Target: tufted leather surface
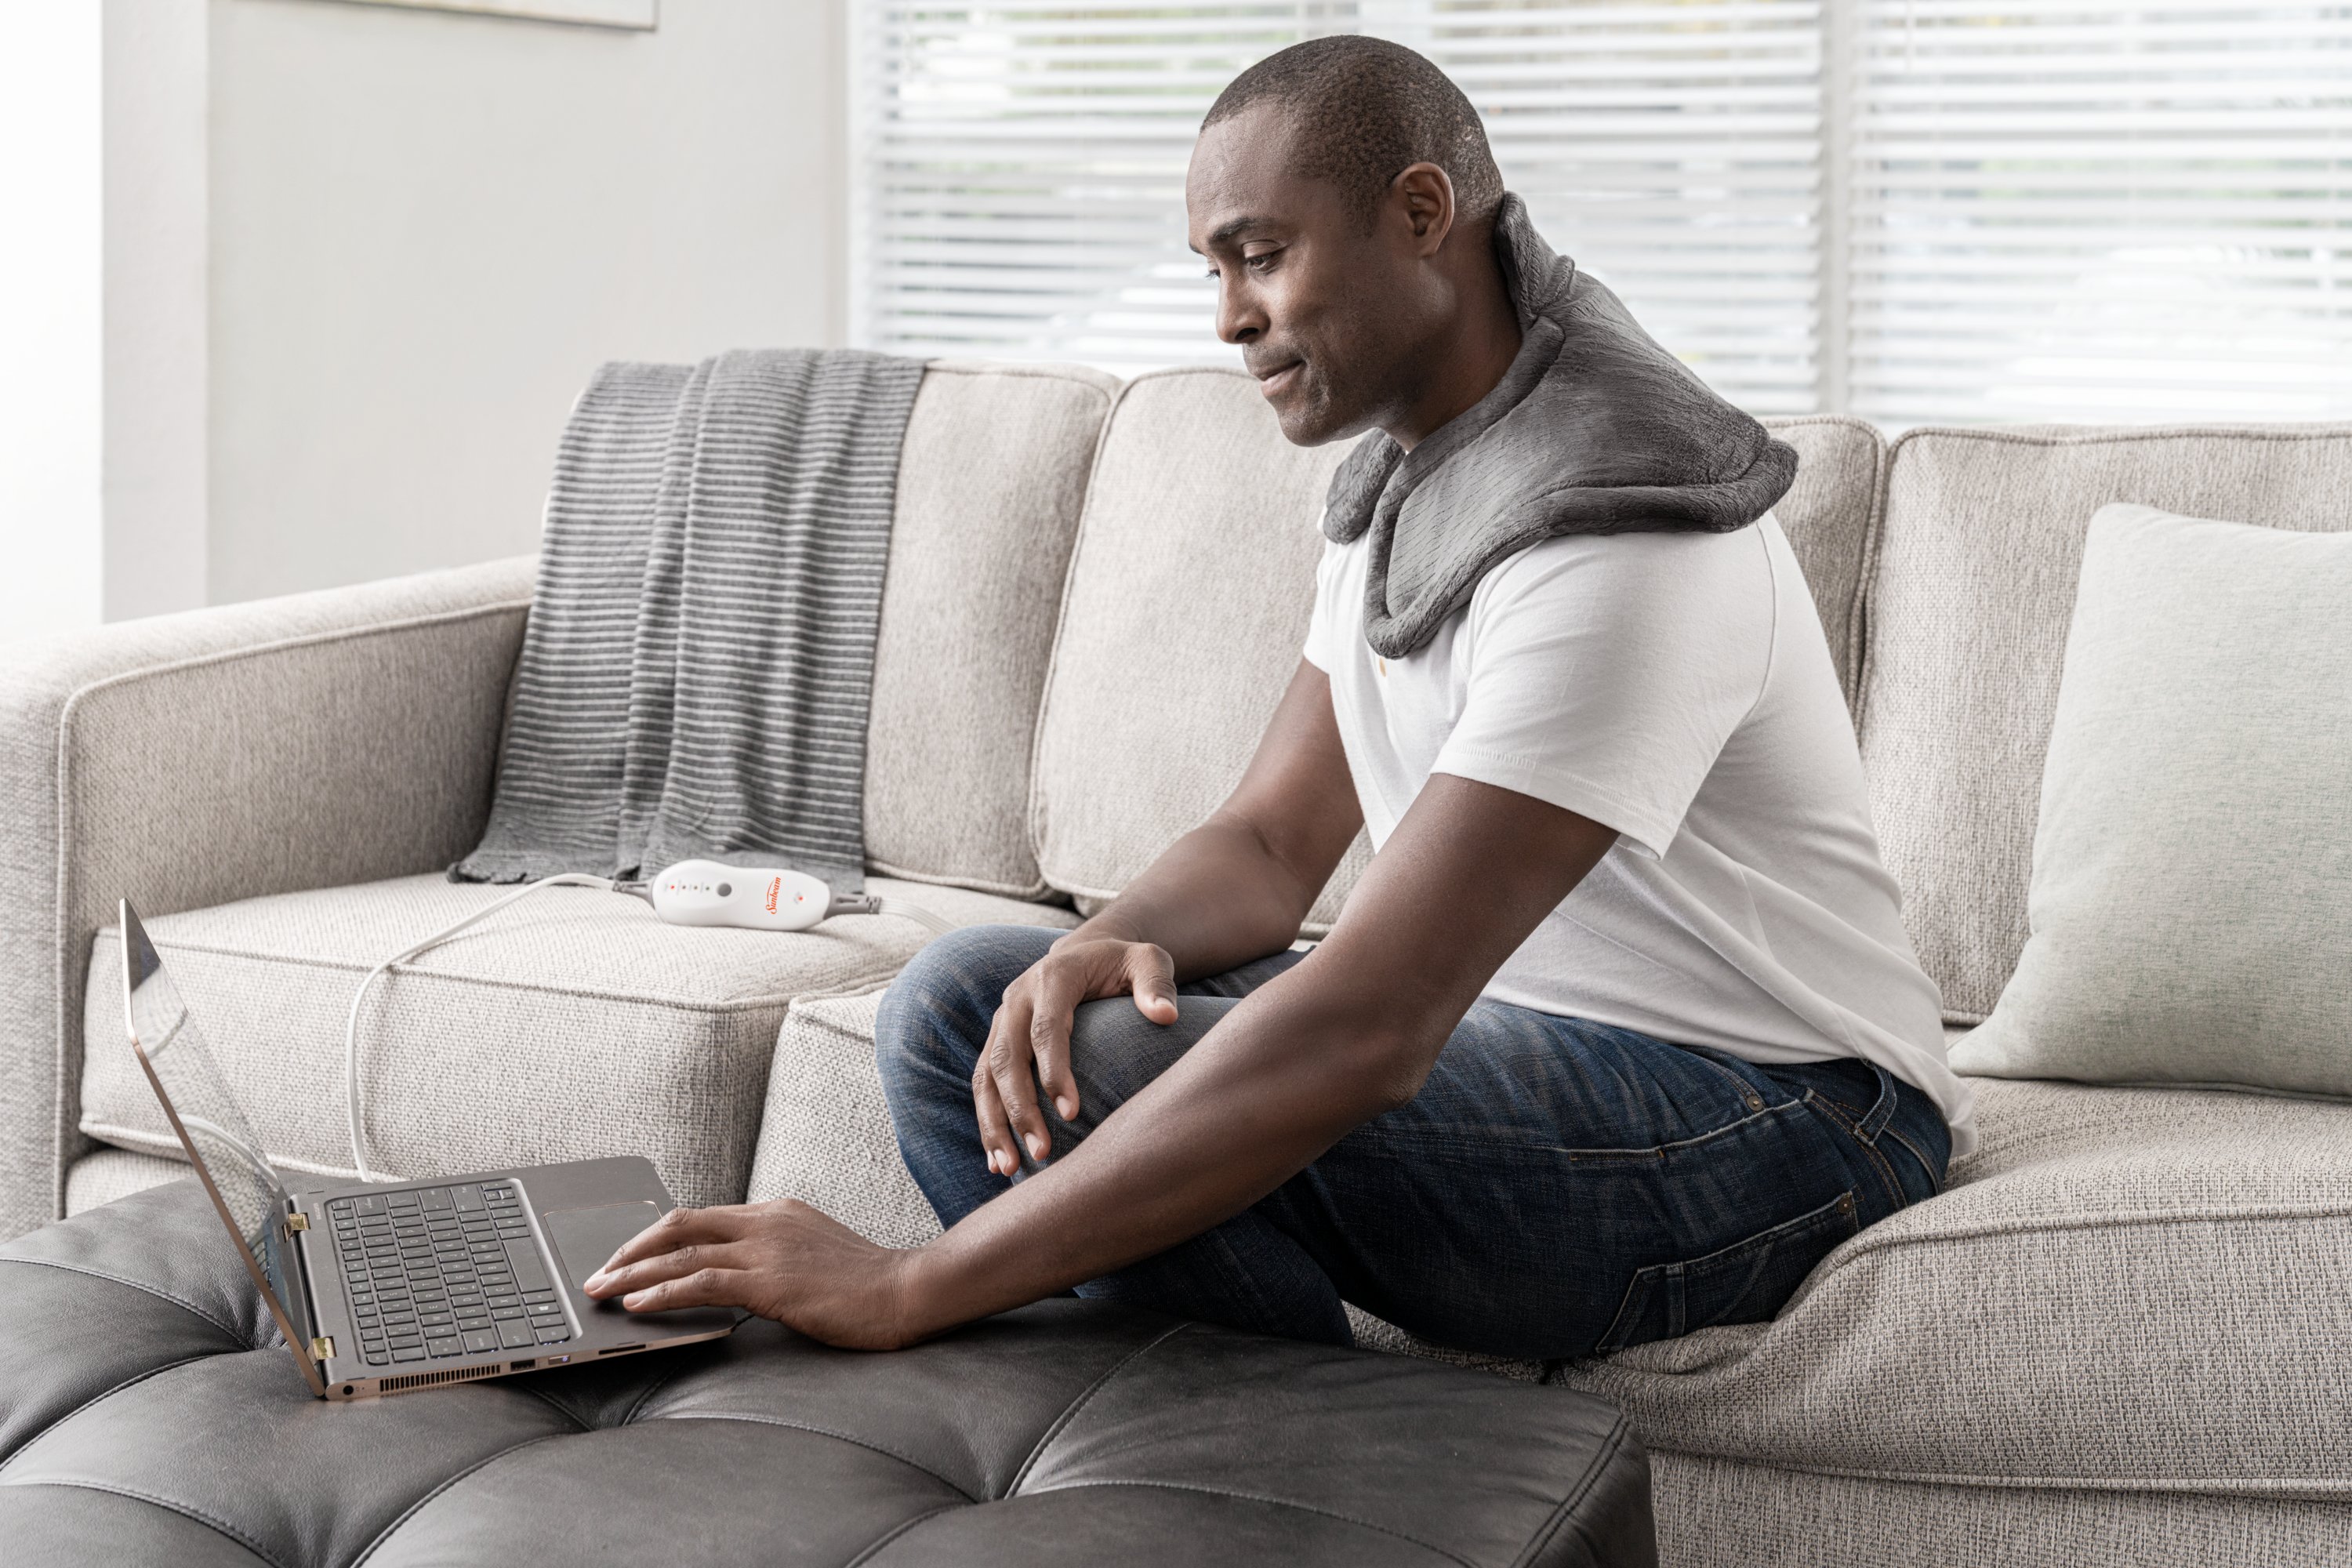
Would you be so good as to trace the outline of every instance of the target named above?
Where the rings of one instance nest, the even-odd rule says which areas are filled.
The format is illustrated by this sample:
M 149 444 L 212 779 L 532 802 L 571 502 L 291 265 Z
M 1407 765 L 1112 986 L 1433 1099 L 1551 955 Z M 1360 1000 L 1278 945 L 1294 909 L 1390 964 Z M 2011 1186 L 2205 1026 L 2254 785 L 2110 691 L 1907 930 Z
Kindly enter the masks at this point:
M 332 1405 L 310 1398 L 194 1184 L 183 1181 L 135 1194 L 0 1248 L 0 1539 L 9 1561 L 394 1568 L 542 1562 L 804 1564 L 1228 1563 L 1645 1565 L 1654 1563 L 1647 1462 L 1612 1409 L 1593 1399 L 1410 1360 L 1254 1337 L 1073 1299 L 1042 1303 L 894 1355 L 834 1352 L 760 1321 L 711 1345 L 376 1401 Z

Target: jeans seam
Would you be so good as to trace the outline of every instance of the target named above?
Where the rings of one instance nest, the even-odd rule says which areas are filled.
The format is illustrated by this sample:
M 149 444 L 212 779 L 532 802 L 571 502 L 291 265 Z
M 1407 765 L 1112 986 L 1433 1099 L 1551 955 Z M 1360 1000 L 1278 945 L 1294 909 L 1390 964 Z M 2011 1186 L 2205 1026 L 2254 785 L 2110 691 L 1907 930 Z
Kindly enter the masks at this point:
M 1701 1145 L 1772 1117 L 1802 1109 L 1804 1101 L 1793 1099 L 1779 1104 L 1767 1104 L 1763 1110 L 1705 1132 L 1656 1144 L 1593 1148 L 1518 1140 L 1500 1131 L 1482 1136 L 1415 1130 L 1402 1132 L 1381 1128 L 1377 1120 L 1362 1124 L 1344 1136 L 1349 1140 L 1434 1152 L 1452 1152 L 1489 1159 L 1499 1151 L 1573 1160 L 1646 1160 Z
M 1939 1195 L 1944 1191 L 1944 1181 L 1937 1176 L 1934 1166 L 1923 1152 L 1907 1135 L 1890 1124 L 1885 1134 L 1891 1136 L 1907 1151 L 1918 1164 L 1922 1173 L 1927 1179 L 1930 1196 Z
M 1907 1200 L 1891 1165 L 1874 1144 L 1864 1139 L 1845 1108 L 1809 1089 L 1807 1092 L 1807 1100 L 1821 1107 L 1833 1123 L 1848 1133 L 1877 1174 L 1888 1196 L 1892 1212 L 1907 1206 Z

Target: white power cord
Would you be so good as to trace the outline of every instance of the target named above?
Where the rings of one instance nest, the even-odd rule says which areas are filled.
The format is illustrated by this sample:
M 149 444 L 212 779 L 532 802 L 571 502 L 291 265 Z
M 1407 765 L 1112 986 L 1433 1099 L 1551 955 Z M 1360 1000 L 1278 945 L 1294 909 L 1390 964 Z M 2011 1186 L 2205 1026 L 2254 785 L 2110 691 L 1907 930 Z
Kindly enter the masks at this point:
M 350 1004 L 344 1043 L 347 1121 L 353 1168 L 362 1182 L 380 1180 L 367 1161 L 362 1094 L 357 1040 L 360 1013 L 367 993 L 378 978 L 533 893 L 553 887 L 582 887 L 643 897 L 666 923 L 775 931 L 804 930 L 839 914 L 885 915 L 908 919 L 940 935 L 957 928 L 928 910 L 903 901 L 865 895 L 835 896 L 821 880 L 795 872 L 728 867 L 710 861 L 689 861 L 670 867 L 647 882 L 630 883 L 578 873 L 559 874 L 527 884 L 379 963 L 362 979 Z

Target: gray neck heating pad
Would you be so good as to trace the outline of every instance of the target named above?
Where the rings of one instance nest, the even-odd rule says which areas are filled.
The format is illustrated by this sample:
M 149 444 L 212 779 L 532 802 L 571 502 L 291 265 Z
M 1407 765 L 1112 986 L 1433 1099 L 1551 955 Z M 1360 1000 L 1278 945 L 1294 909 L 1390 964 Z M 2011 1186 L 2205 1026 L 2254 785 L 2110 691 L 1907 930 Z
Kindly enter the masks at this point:
M 1495 247 L 1522 326 L 1523 343 L 1503 380 L 1480 402 L 1407 452 L 1379 431 L 1361 440 L 1336 472 L 1328 493 L 1324 531 L 1341 544 L 1370 532 L 1365 636 L 1373 651 L 1400 658 L 1423 647 L 1495 563 L 1548 536 L 1638 531 L 1730 531 L 1757 521 L 1787 491 L 1797 471 L 1797 454 L 1718 395 L 1645 333 L 1617 298 L 1537 236 L 1519 196 L 1506 195 L 1495 220 Z

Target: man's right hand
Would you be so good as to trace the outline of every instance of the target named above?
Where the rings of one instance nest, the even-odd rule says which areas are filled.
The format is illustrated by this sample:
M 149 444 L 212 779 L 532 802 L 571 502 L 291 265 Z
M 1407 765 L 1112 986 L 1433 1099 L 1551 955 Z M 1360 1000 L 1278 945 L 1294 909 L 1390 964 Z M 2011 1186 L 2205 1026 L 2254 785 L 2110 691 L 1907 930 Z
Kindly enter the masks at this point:
M 1130 994 L 1145 1018 L 1166 1026 L 1178 1018 L 1173 965 L 1170 952 L 1154 943 L 1079 933 L 1060 942 L 1006 988 L 973 1078 L 972 1093 L 980 1135 L 991 1171 L 1009 1177 L 1020 1171 L 1024 1146 L 1031 1161 L 1043 1163 L 1052 1148 L 1040 1101 L 1040 1089 L 1066 1122 L 1079 1111 L 1078 1090 L 1069 1065 L 1074 1011 L 1085 1002 Z

